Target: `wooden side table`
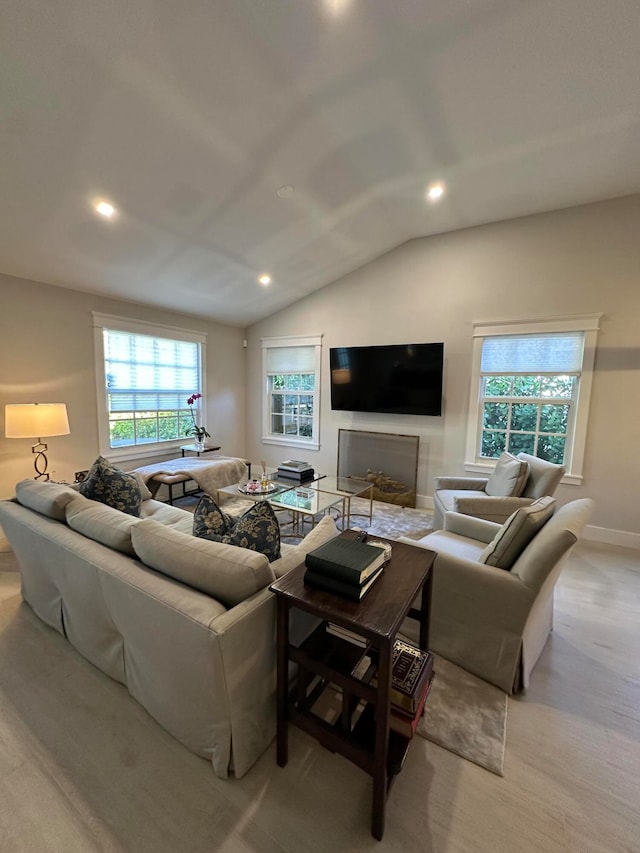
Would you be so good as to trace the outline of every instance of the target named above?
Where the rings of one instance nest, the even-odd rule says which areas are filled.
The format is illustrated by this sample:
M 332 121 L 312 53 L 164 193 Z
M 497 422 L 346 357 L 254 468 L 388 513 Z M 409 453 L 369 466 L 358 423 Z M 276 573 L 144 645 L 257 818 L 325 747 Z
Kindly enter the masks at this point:
M 277 762 L 283 768 L 288 762 L 288 724 L 293 723 L 314 737 L 324 746 L 343 755 L 373 777 L 372 816 L 372 835 L 379 840 L 383 838 L 386 799 L 395 776 L 401 769 L 411 741 L 389 728 L 391 672 L 391 656 L 396 636 L 406 616 L 418 619 L 420 624 L 420 647 L 427 651 L 434 552 L 392 541 L 392 556 L 381 577 L 361 601 L 356 602 L 304 585 L 304 563 L 270 585 L 277 598 Z M 289 638 L 289 616 L 291 608 L 298 608 L 324 620 L 300 646 L 291 645 Z M 330 684 L 342 689 L 342 714 L 331 725 L 313 712 L 313 704 Z M 352 673 L 366 653 L 377 663 L 377 687 Z M 358 633 L 367 641 L 366 649 L 327 633 L 328 621 Z M 298 663 L 297 683 L 290 693 L 288 678 L 289 660 Z M 353 725 L 354 712 L 361 699 L 367 704 Z M 421 593 L 421 608 L 413 608 L 413 600 Z M 354 536 L 350 530 L 343 536 Z

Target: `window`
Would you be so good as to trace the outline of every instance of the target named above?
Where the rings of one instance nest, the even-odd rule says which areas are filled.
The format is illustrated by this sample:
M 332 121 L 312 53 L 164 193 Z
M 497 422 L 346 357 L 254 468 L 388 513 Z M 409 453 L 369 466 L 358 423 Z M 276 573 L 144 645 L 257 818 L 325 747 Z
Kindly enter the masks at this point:
M 319 399 L 321 336 L 263 339 L 263 366 L 265 394 L 263 412 L 263 442 L 278 443 L 319 449 Z
M 589 399 L 598 317 L 587 317 L 526 323 L 477 325 L 474 330 L 474 354 L 466 466 L 468 470 L 485 471 L 505 450 L 514 454 L 524 452 L 567 467 L 564 482 L 581 483 Z
M 170 449 L 176 441 L 185 441 L 185 431 L 193 424 L 187 401 L 189 396 L 203 387 L 203 355 L 206 336 L 182 330 L 129 321 L 122 318 L 94 314 L 100 445 L 102 453 L 108 454 L 111 459 L 140 457 L 163 448 Z M 203 423 L 197 408 L 194 413 L 198 423 Z

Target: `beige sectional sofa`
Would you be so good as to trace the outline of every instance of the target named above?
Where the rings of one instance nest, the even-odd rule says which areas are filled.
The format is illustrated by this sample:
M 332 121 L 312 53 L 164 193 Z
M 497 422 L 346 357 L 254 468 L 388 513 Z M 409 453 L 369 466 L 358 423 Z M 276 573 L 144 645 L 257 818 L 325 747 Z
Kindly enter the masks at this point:
M 69 486 L 28 480 L 18 483 L 14 501 L 0 501 L 0 523 L 19 561 L 23 598 L 44 622 L 65 636 L 78 652 L 109 676 L 122 683 L 155 720 L 193 752 L 210 760 L 217 777 L 243 776 L 269 745 L 275 734 L 275 601 L 268 584 L 303 560 L 305 553 L 338 534 L 332 518 L 324 517 L 298 546 L 283 544 L 281 558 L 271 563 L 263 554 L 191 536 L 192 514 L 153 500 L 143 501 L 140 519 L 85 498 Z M 312 627 L 307 616 L 299 612 L 292 639 L 301 639 Z

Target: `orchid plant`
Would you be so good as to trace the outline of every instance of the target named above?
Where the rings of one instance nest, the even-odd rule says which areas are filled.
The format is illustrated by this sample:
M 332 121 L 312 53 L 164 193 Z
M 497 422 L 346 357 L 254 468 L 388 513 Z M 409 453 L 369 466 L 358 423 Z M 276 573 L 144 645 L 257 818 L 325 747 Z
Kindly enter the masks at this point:
M 197 400 L 202 399 L 202 394 L 196 392 L 187 399 L 187 404 L 189 407 L 192 420 L 192 425 L 188 427 L 184 434 L 187 436 L 193 436 L 197 442 L 203 443 L 206 437 L 210 437 L 210 433 L 202 426 L 197 425 L 193 407 Z

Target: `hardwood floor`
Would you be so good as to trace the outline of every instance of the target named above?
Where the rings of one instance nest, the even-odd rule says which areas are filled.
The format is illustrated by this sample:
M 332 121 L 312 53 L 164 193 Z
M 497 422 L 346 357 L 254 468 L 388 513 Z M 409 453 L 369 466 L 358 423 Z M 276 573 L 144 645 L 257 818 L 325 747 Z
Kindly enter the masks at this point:
M 417 737 L 388 800 L 385 838 L 378 843 L 369 835 L 371 779 L 341 757 L 327 752 L 298 730 L 291 730 L 288 767 L 277 768 L 274 744 L 242 780 L 218 781 L 205 761 L 194 756 L 156 725 L 125 691 L 78 656 L 65 640 L 42 624 L 18 598 L 19 581 L 6 554 L 0 562 L 0 849 L 2 853 L 123 851 L 244 853 L 374 851 L 441 853 L 527 852 L 616 853 L 639 851 L 640 823 L 640 553 L 624 549 L 582 542 L 564 570 L 557 587 L 555 628 L 524 697 L 509 700 L 505 778 L 500 778 Z

